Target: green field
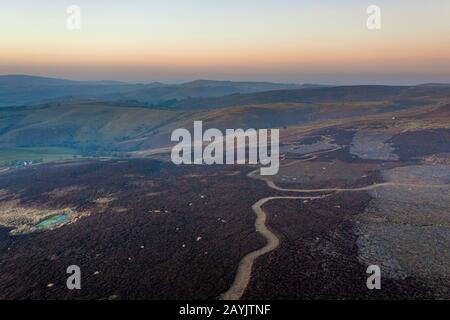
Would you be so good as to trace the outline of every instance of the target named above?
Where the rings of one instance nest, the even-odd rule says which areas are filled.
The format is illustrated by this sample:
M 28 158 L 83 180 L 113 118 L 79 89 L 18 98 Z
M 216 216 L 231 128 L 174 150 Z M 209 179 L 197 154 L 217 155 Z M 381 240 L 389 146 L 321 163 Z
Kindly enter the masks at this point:
M 70 148 L 56 147 L 31 147 L 29 148 L 0 148 L 0 166 L 13 166 L 18 163 L 22 163 L 25 161 L 33 161 L 33 163 L 46 162 L 59 160 L 72 159 L 76 156 L 80 155 L 79 151 Z

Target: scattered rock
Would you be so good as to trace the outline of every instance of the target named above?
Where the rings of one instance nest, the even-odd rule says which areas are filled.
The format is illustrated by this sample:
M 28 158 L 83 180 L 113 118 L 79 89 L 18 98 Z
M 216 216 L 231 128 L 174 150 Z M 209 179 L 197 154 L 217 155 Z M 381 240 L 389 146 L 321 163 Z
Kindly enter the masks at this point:
M 49 260 L 52 261 L 54 261 L 58 259 L 58 256 L 54 254 L 50 256 L 49 255 Z

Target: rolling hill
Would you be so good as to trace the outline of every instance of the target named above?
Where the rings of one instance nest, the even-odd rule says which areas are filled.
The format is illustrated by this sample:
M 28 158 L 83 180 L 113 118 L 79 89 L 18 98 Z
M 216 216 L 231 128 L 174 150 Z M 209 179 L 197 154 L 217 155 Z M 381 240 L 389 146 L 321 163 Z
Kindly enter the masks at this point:
M 22 75 L 5 75 L 0 77 L 0 107 L 9 106 L 35 105 L 49 102 L 86 99 L 93 99 L 103 101 L 121 101 L 138 102 L 142 104 L 164 106 L 173 104 L 179 100 L 191 98 L 221 97 L 221 96 L 260 92 L 271 90 L 283 90 L 304 88 L 312 85 L 281 84 L 266 82 L 243 82 L 200 80 L 186 83 L 170 85 L 156 82 L 147 84 L 135 84 L 113 81 L 78 81 Z
M 24 75 L 5 75 L 0 77 L 0 107 L 9 106 L 34 105 L 52 101 L 78 99 L 93 97 L 97 97 L 111 93 L 131 90 L 135 86 L 126 83 L 110 81 L 75 81 L 60 79 L 40 77 Z
M 409 100 L 417 98 L 430 97 L 444 97 L 450 95 L 450 87 L 446 86 L 392 86 L 370 85 L 362 85 L 358 86 L 320 87 L 314 87 L 292 90 L 278 90 L 255 93 L 205 99 L 185 99 L 174 104 L 173 107 L 183 109 L 206 109 L 255 104 L 280 103 L 315 103 L 345 101 L 378 101 L 383 99 L 388 100 Z
M 0 109 L 0 148 L 23 147 L 67 147 L 86 152 L 138 151 L 171 145 L 170 134 L 175 128 L 191 128 L 195 120 L 203 120 L 205 127 L 212 127 L 221 129 L 232 128 L 281 128 L 319 121 L 341 119 L 351 117 L 363 117 L 437 105 L 449 100 L 450 93 L 448 88 L 364 86 L 343 87 L 272 91 L 212 99 L 194 99 L 199 103 L 183 107 L 151 107 L 136 103 L 83 100 L 49 103 L 37 106 L 23 107 L 5 107 Z M 212 101 L 223 101 L 210 108 L 202 109 L 198 106 L 207 106 Z

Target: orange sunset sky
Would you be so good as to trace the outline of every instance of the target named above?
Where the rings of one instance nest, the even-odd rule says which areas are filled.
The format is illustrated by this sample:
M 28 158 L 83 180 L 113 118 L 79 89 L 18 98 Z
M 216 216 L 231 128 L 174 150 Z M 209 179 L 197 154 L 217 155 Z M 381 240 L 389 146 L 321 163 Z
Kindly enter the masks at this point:
M 0 74 L 21 73 L 77 79 L 105 79 L 144 82 L 156 81 L 177 82 L 198 79 L 260 80 L 290 82 L 310 82 L 336 84 L 374 83 L 401 84 L 428 82 L 450 82 L 450 0 L 411 1 L 401 0 L 363 1 L 352 0 L 334 1 L 250 0 L 206 1 L 202 0 L 128 1 L 81 0 L 77 1 L 16 0 L 3 4 L 0 13 Z M 381 30 L 370 30 L 366 27 L 367 7 L 374 4 L 381 8 Z M 78 5 L 81 10 L 81 30 L 69 30 L 66 26 L 67 14 L 66 10 L 69 5 Z

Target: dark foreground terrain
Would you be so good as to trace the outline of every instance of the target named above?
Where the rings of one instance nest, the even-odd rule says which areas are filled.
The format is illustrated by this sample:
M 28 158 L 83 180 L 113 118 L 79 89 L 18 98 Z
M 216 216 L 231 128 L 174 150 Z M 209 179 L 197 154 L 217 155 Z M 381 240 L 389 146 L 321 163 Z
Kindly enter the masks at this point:
M 252 203 L 267 193 L 262 183 L 245 178 L 245 168 L 177 167 L 151 160 L 131 160 L 125 161 L 68 162 L 55 165 L 43 165 L 0 176 L 0 188 L 7 191 L 1 201 L 6 202 L 19 197 L 21 207 L 48 208 L 71 208 L 91 214 L 74 223 L 52 230 L 25 235 L 6 236 L 3 228 L 1 233 L 0 274 L 0 299 L 69 299 L 73 298 L 96 299 L 116 298 L 123 299 L 214 299 L 227 289 L 234 277 L 236 267 L 242 255 L 263 245 L 263 241 L 253 230 L 254 217 L 251 208 Z M 66 267 L 74 264 L 80 266 L 83 276 L 82 290 L 69 291 L 66 287 Z
M 96 105 L 72 103 L 31 108 L 5 108 L 1 116 L 3 147 L 35 148 L 44 133 L 51 148 L 65 146 L 92 148 L 103 147 L 109 158 L 79 158 L 75 152 L 72 160 L 0 168 L 0 299 L 380 299 L 450 299 L 450 99 L 443 93 L 419 88 L 362 88 L 326 89 L 326 99 L 312 99 L 312 91 L 278 92 L 213 99 L 218 105 L 256 103 L 217 110 L 189 111 L 138 108 L 134 111 L 124 106 Z M 176 166 L 167 161 L 167 153 L 147 148 L 156 135 L 160 143 L 175 126 L 187 126 L 200 114 L 217 127 L 235 125 L 262 127 L 271 119 L 280 129 L 281 166 L 277 176 L 260 177 L 256 168 L 247 166 Z M 68 290 L 66 268 L 71 265 L 81 266 L 82 290 Z M 381 268 L 381 290 L 369 290 L 366 284 L 370 264 Z M 73 123 L 73 112 L 80 115 L 79 126 L 69 129 L 61 120 Z M 272 105 L 257 105 L 272 96 Z M 146 121 L 157 119 L 151 129 Z M 403 99 L 418 96 L 417 101 Z M 111 155 L 112 151 L 125 154 Z

